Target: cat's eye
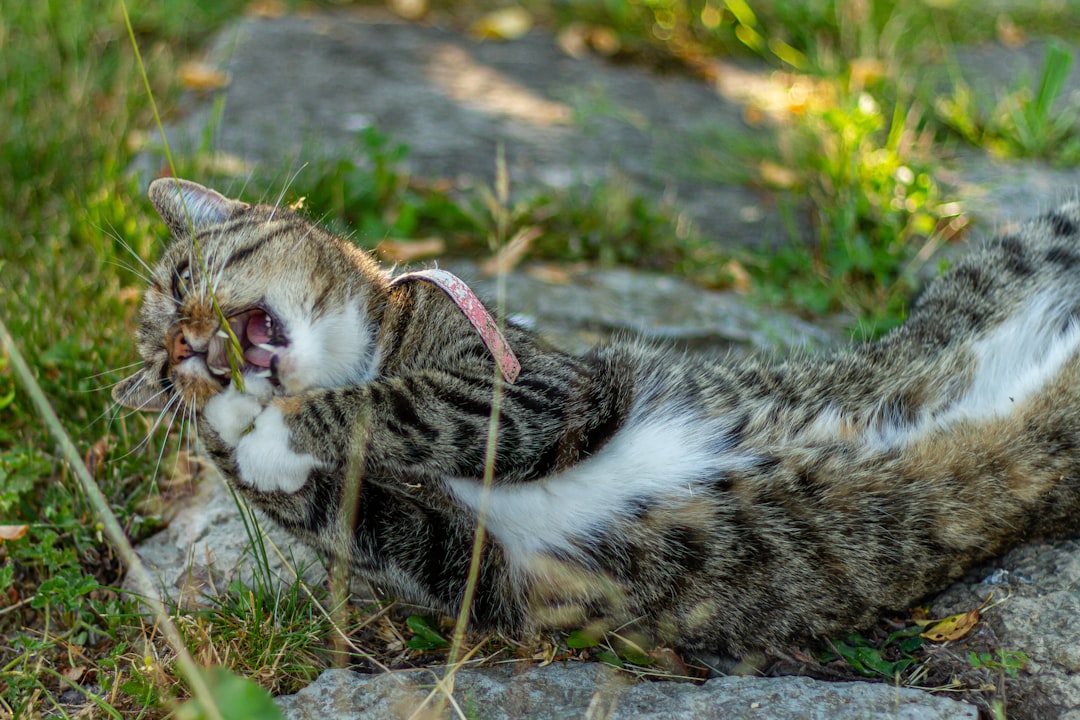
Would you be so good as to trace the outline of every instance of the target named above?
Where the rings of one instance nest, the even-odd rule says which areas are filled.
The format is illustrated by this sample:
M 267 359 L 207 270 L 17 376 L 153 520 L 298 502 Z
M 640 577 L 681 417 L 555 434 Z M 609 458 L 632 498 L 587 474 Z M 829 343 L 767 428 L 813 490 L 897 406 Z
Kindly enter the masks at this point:
M 178 268 L 173 280 L 173 294 L 176 300 L 180 301 L 188 294 L 191 284 L 191 272 L 190 265 L 186 262 Z

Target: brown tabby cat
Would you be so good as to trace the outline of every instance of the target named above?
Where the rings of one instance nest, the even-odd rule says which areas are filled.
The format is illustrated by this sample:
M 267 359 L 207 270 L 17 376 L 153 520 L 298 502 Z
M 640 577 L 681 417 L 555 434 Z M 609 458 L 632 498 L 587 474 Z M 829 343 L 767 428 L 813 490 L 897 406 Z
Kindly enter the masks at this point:
M 354 574 L 403 599 L 454 614 L 461 603 L 478 515 L 485 508 L 488 535 L 472 617 L 481 626 L 512 632 L 551 623 L 626 622 L 677 646 L 738 656 L 765 645 L 826 638 L 871 623 L 882 610 L 905 608 L 974 564 L 1032 536 L 1072 532 L 1080 525 L 1080 205 L 1066 206 L 972 252 L 922 294 L 904 326 L 876 342 L 823 358 L 799 357 L 777 365 L 753 359 L 718 364 L 631 342 L 613 343 L 577 358 L 548 348 L 526 331 L 510 324 L 505 334 L 522 365 L 517 382 L 502 384 L 493 486 L 482 485 L 496 379 L 494 360 L 459 308 L 439 288 L 423 283 L 398 284 L 365 253 L 282 208 L 246 205 L 191 182 L 162 179 L 150 186 L 150 199 L 174 234 L 146 293 L 138 341 L 144 367 L 115 387 L 114 399 L 131 408 L 194 413 L 204 448 L 239 492 L 306 543 L 348 562 Z M 210 287 L 244 350 L 244 393 L 232 381 Z M 193 248 L 192 229 L 200 240 L 205 267 Z

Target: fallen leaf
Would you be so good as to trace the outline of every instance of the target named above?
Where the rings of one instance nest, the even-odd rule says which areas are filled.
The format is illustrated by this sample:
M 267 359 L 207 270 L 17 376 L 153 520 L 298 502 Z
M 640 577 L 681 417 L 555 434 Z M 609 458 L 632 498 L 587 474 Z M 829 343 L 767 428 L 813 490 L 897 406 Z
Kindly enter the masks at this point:
M 270 18 L 279 18 L 283 16 L 287 13 L 288 9 L 284 2 L 280 0 L 254 0 L 246 6 L 245 11 L 246 14 L 253 17 Z
M 200 92 L 206 92 L 223 88 L 229 84 L 229 78 L 228 74 L 208 64 L 199 62 L 189 62 L 182 65 L 179 71 L 179 80 L 183 88 Z
M 482 39 L 512 40 L 524 36 L 531 30 L 533 19 L 531 13 L 521 7 L 507 7 L 487 13 L 474 23 L 471 29 L 472 34 Z
M 911 619 L 917 622 L 926 621 L 930 620 L 929 610 L 927 606 L 917 606 L 910 610 Z
M 389 0 L 388 5 L 391 11 L 404 18 L 410 20 L 418 20 L 426 14 L 429 8 L 429 4 L 427 0 Z
M 761 180 L 768 185 L 777 189 L 789 189 L 793 187 L 797 184 L 799 177 L 797 172 L 791 169 L 774 162 L 768 160 L 764 160 L 760 162 L 758 169 Z
M 648 654 L 655 662 L 656 666 L 670 674 L 681 677 L 690 677 L 692 673 L 680 655 L 670 648 L 665 647 L 653 648 Z
M 96 477 L 99 469 L 102 467 L 107 456 L 112 440 L 110 436 L 105 436 L 97 441 L 86 453 L 84 457 L 84 464 L 91 477 Z
M 82 678 L 86 671 L 86 666 L 76 666 L 74 667 L 70 667 L 62 671 L 63 677 L 74 683 L 78 683 Z
M 528 276 L 546 283 L 558 285 L 569 285 L 573 280 L 573 276 L 570 270 L 560 265 L 549 263 L 539 263 L 535 264 L 530 264 L 525 271 Z
M 1015 49 L 1024 45 L 1026 41 L 1026 35 L 1022 29 L 1006 14 L 1000 14 L 996 21 L 996 30 L 997 36 L 1000 42 L 1007 47 Z
M 28 525 L 0 525 L 0 541 L 7 540 L 17 540 L 23 537 L 28 529 Z
M 445 250 L 445 242 L 441 237 L 432 237 L 414 240 L 392 239 L 385 239 L 376 246 L 375 250 L 380 259 L 385 262 L 406 264 L 421 259 L 428 258 L 442 254 Z
M 981 610 L 977 608 L 971 611 L 950 616 L 934 624 L 924 632 L 920 634 L 922 638 L 936 642 L 941 642 L 958 640 L 968 635 L 981 619 Z
M 508 273 L 514 269 L 526 255 L 533 241 L 542 235 L 542 229 L 536 225 L 520 229 L 510 241 L 500 248 L 494 256 L 481 264 L 480 269 L 482 275 L 489 276 Z
M 732 287 L 738 294 L 749 294 L 752 288 L 752 280 L 749 273 L 742 264 L 735 260 L 731 260 L 725 265 L 725 269 L 730 275 L 732 279 Z

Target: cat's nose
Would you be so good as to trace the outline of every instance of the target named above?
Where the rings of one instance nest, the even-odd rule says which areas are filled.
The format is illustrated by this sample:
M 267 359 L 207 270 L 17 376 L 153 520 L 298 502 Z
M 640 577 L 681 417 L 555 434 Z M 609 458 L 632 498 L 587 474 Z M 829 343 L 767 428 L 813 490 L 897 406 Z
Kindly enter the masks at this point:
M 175 364 L 185 359 L 198 355 L 205 355 L 209 344 L 208 338 L 200 338 L 196 336 L 191 336 L 187 335 L 182 327 L 175 331 L 169 344 L 171 363 Z

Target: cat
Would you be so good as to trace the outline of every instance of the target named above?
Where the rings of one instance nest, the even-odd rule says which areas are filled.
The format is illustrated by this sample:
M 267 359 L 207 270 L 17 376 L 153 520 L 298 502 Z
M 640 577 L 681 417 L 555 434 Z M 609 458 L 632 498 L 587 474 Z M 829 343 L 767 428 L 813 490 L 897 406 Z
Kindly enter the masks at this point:
M 492 353 L 448 294 L 429 282 L 399 282 L 365 252 L 285 208 L 243 203 L 191 182 L 165 178 L 152 183 L 148 197 L 174 236 L 156 266 L 141 309 L 138 346 L 144 365 L 114 388 L 113 398 L 124 407 L 192 415 L 204 450 L 236 490 L 278 524 L 393 597 L 455 615 L 461 606 L 479 514 L 486 512 L 486 536 L 470 618 L 475 626 L 519 634 L 540 627 L 629 626 L 655 642 L 737 658 L 764 648 L 819 641 L 870 625 L 886 610 L 903 610 L 977 564 L 1028 538 L 1072 535 L 1080 514 L 1080 204 L 1065 205 L 971 251 L 920 294 L 903 325 L 880 339 L 822 357 L 709 360 L 631 340 L 614 341 L 577 357 L 553 349 L 523 327 L 506 323 L 504 339 L 521 363 L 517 379 L 503 381 Z M 221 316 L 241 344 L 243 388 L 230 376 Z M 498 404 L 492 483 L 483 485 L 493 404 Z

